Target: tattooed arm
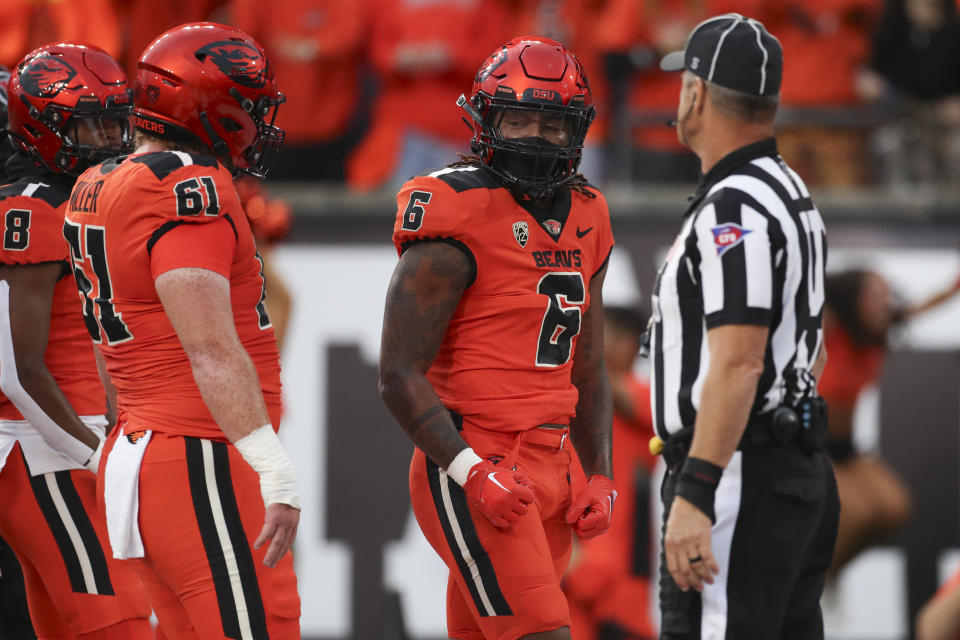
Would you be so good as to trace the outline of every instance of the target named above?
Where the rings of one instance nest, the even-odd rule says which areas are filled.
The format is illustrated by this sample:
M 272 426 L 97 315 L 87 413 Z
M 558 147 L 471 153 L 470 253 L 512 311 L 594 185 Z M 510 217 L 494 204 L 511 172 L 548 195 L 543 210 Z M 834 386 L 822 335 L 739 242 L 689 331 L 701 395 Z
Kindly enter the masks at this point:
M 571 422 L 571 437 L 587 477 L 597 474 L 612 478 L 612 397 L 604 361 L 603 334 L 603 312 L 602 287 L 606 272 L 605 267 L 590 282 L 590 305 L 581 322 L 581 331 L 578 337 L 572 372 L 572 380 L 579 392 L 576 415 Z
M 441 344 L 451 318 L 472 275 L 470 260 L 463 251 L 446 243 L 423 241 L 410 246 L 402 255 L 392 277 L 387 294 L 382 334 L 379 374 L 379 391 L 381 398 L 415 444 L 436 463 L 444 468 L 468 445 L 458 433 L 448 412 L 425 376 Z

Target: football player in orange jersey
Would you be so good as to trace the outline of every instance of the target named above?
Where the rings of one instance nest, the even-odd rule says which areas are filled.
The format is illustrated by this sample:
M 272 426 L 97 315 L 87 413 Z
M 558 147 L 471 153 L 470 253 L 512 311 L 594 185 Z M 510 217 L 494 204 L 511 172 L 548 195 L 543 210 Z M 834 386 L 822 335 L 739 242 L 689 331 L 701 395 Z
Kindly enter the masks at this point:
M 9 135 L 16 152 L 4 166 L 13 183 L 0 188 L 0 392 L 0 532 L 15 551 L 23 567 L 32 622 L 39 637 L 88 639 L 153 638 L 147 601 L 135 570 L 111 558 L 104 519 L 96 504 L 96 474 L 105 427 L 105 394 L 98 376 L 93 350 L 79 312 L 66 243 L 62 236 L 63 217 L 72 184 L 86 167 L 129 150 L 132 95 L 121 66 L 99 48 L 74 43 L 61 43 L 44 46 L 26 55 L 9 79 Z
M 573 532 L 588 539 L 608 529 L 614 500 L 611 463 L 611 396 L 603 360 L 602 285 L 613 241 L 608 210 L 602 195 L 577 172 L 584 138 L 594 115 L 589 85 L 579 61 L 557 41 L 520 36 L 494 52 L 477 73 L 471 99 L 458 101 L 472 119 L 474 156 L 406 183 L 399 193 L 394 239 L 400 258 L 388 290 L 381 347 L 380 396 L 417 446 L 411 465 L 410 488 L 414 512 L 427 539 L 449 567 L 447 611 L 449 637 L 469 640 L 570 639 L 569 610 L 559 584 L 570 556 Z M 576 496 L 570 486 L 571 440 L 590 480 Z
M 73 191 L 63 224 L 88 326 L 118 397 L 118 428 L 104 447 L 105 462 L 98 481 L 114 556 L 129 559 L 140 571 L 165 632 L 170 638 L 299 638 L 300 605 L 290 548 L 297 530 L 300 504 L 294 470 L 277 436 L 280 412 L 280 369 L 274 332 L 264 308 L 262 265 L 231 179 L 242 171 L 262 178 L 284 137 L 272 123 L 283 97 L 261 46 L 241 30 L 212 23 L 192 23 L 169 30 L 149 45 L 139 60 L 134 102 L 135 150 L 131 156 L 112 159 L 83 173 Z

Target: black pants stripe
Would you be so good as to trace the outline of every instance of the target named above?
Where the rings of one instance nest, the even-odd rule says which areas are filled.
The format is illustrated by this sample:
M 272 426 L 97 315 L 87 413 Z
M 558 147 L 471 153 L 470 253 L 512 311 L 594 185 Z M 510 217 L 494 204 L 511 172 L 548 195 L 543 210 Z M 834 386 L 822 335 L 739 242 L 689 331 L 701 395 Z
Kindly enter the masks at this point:
M 186 436 L 185 447 L 191 493 L 198 525 L 213 579 L 224 635 L 239 640 L 268 640 L 265 612 L 250 548 L 245 536 L 231 480 L 227 444 Z M 209 488 L 212 483 L 217 495 L 211 495 Z M 237 598 L 236 589 L 240 590 L 242 602 Z M 235 567 L 231 566 L 230 557 L 235 558 Z M 223 521 L 223 526 L 218 525 L 218 520 Z
M 718 521 L 712 533 L 712 546 L 726 578 L 706 587 L 702 596 L 694 590 L 681 592 L 664 566 L 661 581 L 661 640 L 822 640 L 824 632 L 819 602 L 835 544 L 840 506 L 832 469 L 825 453 L 808 454 L 793 446 L 753 445 L 740 452 L 739 468 L 731 472 L 734 460 L 724 473 L 715 506 Z M 675 477 L 668 475 L 663 484 L 664 523 L 675 492 Z M 720 497 L 728 480 L 741 484 L 735 500 Z M 729 524 L 730 510 L 737 510 L 731 536 L 717 534 Z M 707 602 L 725 601 L 723 613 L 701 606 Z M 725 567 L 719 554 L 725 541 L 729 556 Z M 725 514 L 726 524 L 720 527 Z
M 434 462 L 426 457 L 427 473 L 435 506 L 446 539 L 475 606 L 483 617 L 512 615 L 512 611 L 503 594 L 488 554 L 482 545 L 472 519 L 463 489 L 449 478 Z M 472 566 L 478 571 L 474 578 Z M 451 522 L 451 512 L 455 522 Z
M 59 549 L 64 562 L 73 592 L 100 595 L 114 595 L 104 551 L 70 475 L 70 471 L 59 471 L 30 477 L 30 483 L 35 497 Z M 29 474 L 29 466 L 24 458 L 24 463 Z

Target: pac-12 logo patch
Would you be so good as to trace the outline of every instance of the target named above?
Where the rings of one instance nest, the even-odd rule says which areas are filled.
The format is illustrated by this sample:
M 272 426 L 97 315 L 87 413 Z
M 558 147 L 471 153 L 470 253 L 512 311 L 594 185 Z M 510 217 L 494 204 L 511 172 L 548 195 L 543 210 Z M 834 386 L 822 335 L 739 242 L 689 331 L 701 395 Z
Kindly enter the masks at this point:
M 742 242 L 744 237 L 753 231 L 734 223 L 730 223 L 723 225 L 711 228 L 718 256 L 721 256 L 729 250 Z
M 523 221 L 517 221 L 519 222 L 514 222 L 512 226 L 514 237 L 522 249 L 527 244 L 529 232 L 527 222 Z

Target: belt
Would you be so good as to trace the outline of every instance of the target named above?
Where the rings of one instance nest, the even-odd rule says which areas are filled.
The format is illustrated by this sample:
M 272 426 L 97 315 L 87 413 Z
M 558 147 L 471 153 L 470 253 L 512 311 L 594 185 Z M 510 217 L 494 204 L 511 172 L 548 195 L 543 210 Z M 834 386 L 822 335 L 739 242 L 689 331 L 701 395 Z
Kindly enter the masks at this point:
M 520 433 L 520 441 L 524 443 L 545 447 L 558 450 L 563 450 L 569 434 L 569 427 L 566 425 L 552 424 L 544 424 Z
M 773 410 L 762 414 L 751 416 L 737 449 L 742 450 L 752 445 L 764 445 L 777 443 L 771 432 L 771 428 L 773 420 Z
M 569 433 L 569 426 L 564 424 L 544 423 L 527 430 L 519 432 L 519 442 L 560 450 L 564 449 Z M 458 431 L 463 431 L 463 416 L 454 410 L 448 410 Z
M 753 445 L 763 445 L 772 444 L 776 442 L 770 432 L 770 425 L 772 418 L 772 412 L 751 416 L 743 435 L 737 447 L 737 451 L 749 448 Z M 662 454 L 665 462 L 670 469 L 677 467 L 686 459 L 692 440 L 694 430 L 692 426 L 688 426 L 673 434 L 663 443 Z
M 665 441 L 663 441 L 661 453 L 668 469 L 673 470 L 679 467 L 686 458 L 692 441 L 693 431 L 693 426 L 688 426 L 673 434 Z

